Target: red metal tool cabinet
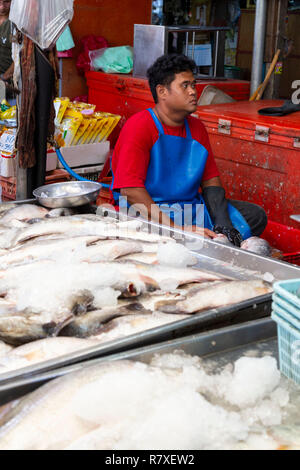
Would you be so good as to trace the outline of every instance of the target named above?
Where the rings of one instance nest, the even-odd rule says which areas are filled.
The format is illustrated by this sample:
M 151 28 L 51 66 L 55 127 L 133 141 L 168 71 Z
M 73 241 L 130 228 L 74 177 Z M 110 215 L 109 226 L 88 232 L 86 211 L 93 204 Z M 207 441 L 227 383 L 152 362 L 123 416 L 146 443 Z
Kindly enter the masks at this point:
M 300 224 L 289 218 L 291 214 L 300 214 L 300 112 L 281 117 L 262 116 L 257 113 L 259 109 L 267 107 L 277 107 L 283 104 L 281 100 L 270 101 L 266 100 L 257 102 L 243 102 L 200 107 L 195 114 L 204 123 L 209 134 L 214 154 L 220 171 L 223 184 L 226 189 L 228 198 L 254 202 L 264 207 L 270 220 L 300 229 Z
M 116 131 L 112 136 L 111 142 L 114 144 L 120 128 L 129 117 L 140 111 L 154 106 L 154 102 L 150 90 L 147 79 L 143 78 L 137 78 L 130 75 L 114 74 L 108 74 L 101 72 L 87 72 L 86 76 L 89 93 L 89 102 L 97 105 L 97 110 L 109 112 L 121 115 L 122 119 Z M 215 86 L 231 96 L 236 100 L 248 100 L 250 91 L 250 83 L 246 81 L 225 79 L 223 80 L 198 80 L 197 85 L 198 95 L 200 96 L 204 88 L 208 85 Z

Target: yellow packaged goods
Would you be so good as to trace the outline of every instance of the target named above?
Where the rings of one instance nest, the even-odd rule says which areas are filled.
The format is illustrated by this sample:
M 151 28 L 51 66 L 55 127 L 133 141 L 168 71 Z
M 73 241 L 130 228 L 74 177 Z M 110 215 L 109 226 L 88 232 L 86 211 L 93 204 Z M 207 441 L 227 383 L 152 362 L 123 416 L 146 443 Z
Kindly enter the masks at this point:
M 84 135 L 88 128 L 90 124 L 91 119 L 83 118 L 83 119 L 76 134 L 72 143 L 72 145 L 78 145 L 78 143 L 81 137 Z
M 114 129 L 121 117 L 110 113 L 102 112 L 95 112 L 96 106 L 92 104 L 79 102 L 70 102 L 69 98 L 56 98 L 54 102 L 56 113 L 56 127 L 55 138 L 58 145 L 62 147 L 80 145 L 84 144 L 99 143 L 105 141 Z
M 88 127 L 84 133 L 79 139 L 77 143 L 77 145 L 87 144 L 89 141 L 90 137 L 93 133 L 94 129 L 97 124 L 98 120 L 94 118 L 91 118 L 87 121 L 89 121 L 89 123 Z
M 83 120 L 83 117 L 81 113 L 73 109 L 67 109 L 64 115 L 63 119 L 61 123 L 58 127 L 58 136 L 61 136 L 61 140 L 62 140 L 64 144 L 63 146 L 71 146 L 77 132 Z
M 70 99 L 68 98 L 56 98 L 54 101 L 54 105 L 56 113 L 56 123 L 57 125 L 61 123 L 63 119 L 65 113 L 67 109 L 70 102 Z
M 97 137 L 95 141 L 96 142 L 101 142 L 107 140 L 107 139 L 111 134 L 119 122 L 121 118 L 121 116 L 113 115 L 112 114 L 110 118 L 108 118 L 108 120 L 109 122 L 106 128 L 104 135 L 103 136 L 101 132 L 101 135 L 98 141 Z
M 76 109 L 86 116 L 90 116 L 94 114 L 96 107 L 96 105 L 93 105 L 88 103 L 76 102 L 76 101 L 71 104 L 74 106 L 75 110 Z

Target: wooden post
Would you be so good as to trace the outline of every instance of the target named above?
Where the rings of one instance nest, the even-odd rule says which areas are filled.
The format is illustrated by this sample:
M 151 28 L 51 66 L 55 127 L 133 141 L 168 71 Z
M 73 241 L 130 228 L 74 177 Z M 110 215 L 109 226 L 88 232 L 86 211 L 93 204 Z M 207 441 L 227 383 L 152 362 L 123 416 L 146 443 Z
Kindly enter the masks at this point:
M 286 20 L 288 9 L 288 0 L 269 0 L 268 5 L 268 19 L 266 35 L 265 60 L 266 66 L 266 73 L 267 73 L 271 65 L 276 50 L 284 51 L 286 31 Z M 274 99 L 279 98 L 279 89 L 281 77 L 281 74 L 274 73 L 271 78 L 266 89 L 264 96 L 265 99 Z M 279 62 L 282 62 L 282 53 L 279 58 Z

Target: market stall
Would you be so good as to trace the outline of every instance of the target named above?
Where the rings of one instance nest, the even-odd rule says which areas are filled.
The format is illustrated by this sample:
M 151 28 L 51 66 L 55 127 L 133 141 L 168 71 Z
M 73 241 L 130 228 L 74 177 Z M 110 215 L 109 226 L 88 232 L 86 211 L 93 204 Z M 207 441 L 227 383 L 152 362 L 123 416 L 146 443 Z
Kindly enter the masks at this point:
M 154 106 L 146 79 L 112 73 L 88 72 L 89 103 L 62 97 L 51 97 L 51 82 L 43 94 L 43 75 L 47 67 L 56 72 L 48 50 L 54 41 L 49 23 L 39 40 L 45 47 L 40 58 L 47 66 L 37 71 L 38 92 L 34 109 L 26 86 L 32 85 L 31 67 L 25 68 L 20 99 L 23 121 L 16 122 L 25 146 L 15 151 L 14 131 L 4 121 L 0 142 L 3 158 L 10 156 L 13 189 L 5 195 L 14 202 L 0 204 L 0 449 L 57 450 L 188 449 L 195 450 L 228 449 L 299 449 L 299 409 L 300 269 L 297 265 L 300 246 L 300 229 L 289 217 L 299 212 L 298 112 L 280 120 L 256 116 L 258 108 L 276 103 L 249 103 L 249 82 L 215 77 L 214 81 L 201 79 L 190 86 L 200 94 L 208 84 L 227 93 L 236 103 L 198 107 L 194 97 L 195 114 L 206 126 L 230 197 L 253 201 L 265 207 L 271 220 L 261 237 L 232 238 L 228 231 L 212 233 L 211 239 L 185 226 L 167 225 L 152 220 L 126 205 L 95 204 L 110 201 L 100 197 L 103 190 L 111 197 L 112 175 L 104 181 L 100 176 L 104 163 L 109 171 L 111 154 L 120 127 L 133 113 Z M 72 2 L 65 0 L 68 7 L 53 28 L 63 30 L 72 17 Z M 29 35 L 23 23 L 24 45 L 32 61 L 36 30 Z M 30 120 L 41 112 L 43 118 L 35 130 L 35 140 L 30 133 Z M 55 165 L 52 171 L 62 180 L 54 184 L 46 170 L 50 162 Z M 13 109 L 0 109 L 7 119 Z M 246 245 L 251 238 L 255 246 Z

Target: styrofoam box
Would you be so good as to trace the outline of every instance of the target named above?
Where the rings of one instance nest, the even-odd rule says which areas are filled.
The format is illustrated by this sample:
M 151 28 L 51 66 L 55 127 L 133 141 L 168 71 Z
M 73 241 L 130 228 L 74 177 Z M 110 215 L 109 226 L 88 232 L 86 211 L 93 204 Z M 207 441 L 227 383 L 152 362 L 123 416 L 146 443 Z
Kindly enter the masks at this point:
M 92 144 L 81 145 L 61 148 L 61 152 L 63 157 L 68 165 L 72 168 L 79 167 L 77 166 L 96 165 L 102 164 L 105 162 L 110 150 L 110 141 Z M 63 168 L 63 167 L 58 160 L 58 168 Z
M 0 155 L 0 176 L 8 178 L 15 177 L 16 175 L 16 167 L 17 163 L 15 154 L 14 156 L 10 158 L 6 158 Z M 46 170 L 47 172 L 52 171 L 57 168 L 57 157 L 55 153 L 48 153 L 47 155 Z

